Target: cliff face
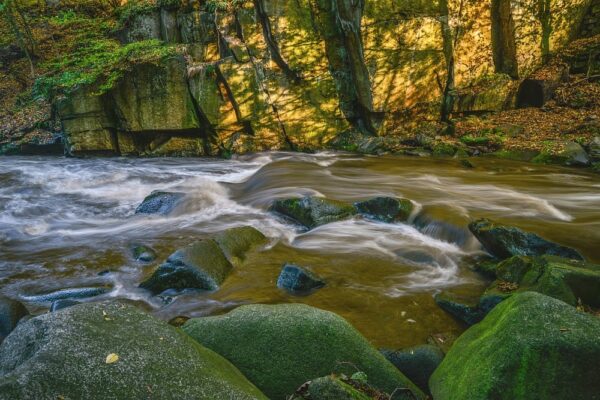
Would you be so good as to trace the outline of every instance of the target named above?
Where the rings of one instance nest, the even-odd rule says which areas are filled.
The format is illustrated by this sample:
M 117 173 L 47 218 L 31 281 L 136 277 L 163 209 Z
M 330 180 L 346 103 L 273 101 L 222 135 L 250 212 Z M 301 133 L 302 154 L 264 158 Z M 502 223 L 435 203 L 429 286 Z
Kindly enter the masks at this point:
M 498 110 L 512 106 L 519 81 L 570 40 L 578 31 L 590 6 L 590 0 L 503 0 L 483 1 L 451 0 L 255 0 L 233 10 L 210 12 L 205 8 L 156 8 L 130 16 L 118 36 L 124 42 L 154 39 L 180 44 L 182 54 L 158 65 L 142 64 L 133 66 L 112 89 L 100 96 L 93 96 L 94 88 L 82 88 L 57 104 L 71 154 L 95 153 L 157 155 L 211 155 L 271 149 L 320 149 L 342 132 L 352 130 L 365 135 L 383 135 L 403 118 L 438 118 L 444 99 L 454 112 L 474 112 Z

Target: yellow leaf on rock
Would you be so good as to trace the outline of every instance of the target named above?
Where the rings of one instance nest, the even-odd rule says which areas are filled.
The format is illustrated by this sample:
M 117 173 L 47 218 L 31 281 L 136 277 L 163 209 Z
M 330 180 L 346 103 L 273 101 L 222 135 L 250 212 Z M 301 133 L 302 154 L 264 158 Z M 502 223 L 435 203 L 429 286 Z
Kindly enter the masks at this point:
M 106 357 L 106 364 L 111 364 L 116 362 L 119 360 L 119 356 L 113 352 Z

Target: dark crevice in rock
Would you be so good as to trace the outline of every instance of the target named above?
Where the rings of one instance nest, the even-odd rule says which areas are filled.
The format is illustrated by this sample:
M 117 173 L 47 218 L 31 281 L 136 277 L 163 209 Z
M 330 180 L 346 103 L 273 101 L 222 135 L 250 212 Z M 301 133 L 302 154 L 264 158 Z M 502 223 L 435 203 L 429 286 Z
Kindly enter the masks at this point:
M 300 75 L 290 67 L 281 54 L 278 43 L 272 32 L 271 24 L 267 13 L 265 9 L 264 0 L 254 0 L 254 5 L 257 17 L 261 25 L 263 33 L 263 36 L 268 47 L 272 59 L 277 65 L 292 82 L 298 83 L 301 79 Z
M 370 77 L 365 63 L 361 30 L 362 17 L 365 4 L 363 0 L 315 0 L 316 6 L 317 20 L 324 40 L 331 73 L 336 83 L 341 109 L 345 116 L 352 126 L 364 133 L 371 134 L 377 134 L 378 116 L 374 111 Z
M 218 84 L 222 86 L 226 93 L 228 99 L 234 110 L 236 117 L 237 121 L 241 124 L 244 129 L 246 133 L 253 136 L 254 134 L 253 128 L 249 122 L 244 120 L 238 103 L 229 84 L 227 80 L 220 69 L 218 64 L 215 69 L 216 76 Z
M 516 43 L 514 34 L 515 30 L 514 22 L 511 10 L 511 4 L 510 0 L 492 0 L 491 7 L 492 39 L 493 59 L 496 73 L 504 73 L 515 79 L 519 78 L 518 68 Z
M 215 128 L 212 125 L 194 96 L 190 86 L 189 79 L 186 79 L 186 84 L 189 96 L 193 106 L 194 111 L 200 127 L 198 130 L 203 142 L 203 149 L 205 155 L 211 155 L 211 148 L 210 144 L 215 142 L 217 135 Z

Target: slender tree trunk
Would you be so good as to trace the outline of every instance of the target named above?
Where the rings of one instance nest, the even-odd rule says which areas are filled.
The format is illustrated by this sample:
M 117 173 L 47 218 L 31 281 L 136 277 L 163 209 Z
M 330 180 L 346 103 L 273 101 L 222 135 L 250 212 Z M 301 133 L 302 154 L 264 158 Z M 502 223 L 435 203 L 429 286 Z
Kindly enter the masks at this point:
M 449 122 L 454 105 L 455 77 L 455 64 L 453 32 L 450 26 L 450 15 L 448 5 L 448 0 L 440 0 L 440 18 L 443 42 L 443 51 L 446 63 L 446 81 L 443 92 L 440 116 L 442 122 Z
M 24 51 L 29 62 L 31 75 L 33 77 L 35 77 L 35 71 L 32 53 L 28 45 L 16 19 L 15 10 L 15 6 L 12 0 L 6 0 L 5 4 L 4 12 L 4 16 L 7 23 L 10 27 L 14 34 L 18 44 L 20 48 Z

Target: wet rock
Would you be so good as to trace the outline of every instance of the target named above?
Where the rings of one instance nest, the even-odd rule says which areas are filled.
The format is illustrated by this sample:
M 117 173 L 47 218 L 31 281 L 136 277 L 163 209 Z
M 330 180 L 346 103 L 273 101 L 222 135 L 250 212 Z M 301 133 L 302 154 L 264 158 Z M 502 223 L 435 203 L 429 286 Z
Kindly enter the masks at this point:
M 277 200 L 271 205 L 270 210 L 290 219 L 299 224 L 303 225 L 309 229 L 313 229 L 317 226 L 346 219 L 357 213 L 354 207 L 346 203 L 334 200 L 309 196 L 310 197 Z
M 135 260 L 141 262 L 145 263 L 149 263 L 155 261 L 157 257 L 155 250 L 150 247 L 143 245 L 135 245 L 132 250 L 133 256 Z
M 581 312 L 561 301 L 533 292 L 526 292 L 514 296 L 500 304 L 480 323 L 467 330 L 455 343 L 429 381 L 433 398 L 437 400 L 510 399 L 525 398 L 548 399 L 595 399 L 600 391 L 600 381 L 598 377 L 598 361 L 600 357 L 600 319 Z
M 317 378 L 303 384 L 289 400 L 300 400 L 304 399 L 311 400 L 371 400 L 375 398 L 389 398 L 389 396 L 374 390 L 362 382 L 358 382 L 348 378 L 331 375 L 329 376 Z M 390 399 L 401 399 L 405 397 L 395 395 Z
M 173 192 L 153 191 L 150 195 L 146 197 L 140 205 L 136 209 L 135 214 L 154 214 L 167 215 L 175 209 L 181 200 L 185 197 L 185 193 Z
M 589 156 L 595 161 L 600 161 L 600 136 L 595 136 L 588 146 L 589 150 Z
M 449 351 L 452 345 L 457 339 L 457 335 L 452 332 L 444 332 L 440 333 L 431 334 L 427 339 L 427 344 L 433 345 L 437 347 L 445 354 Z
M 261 246 L 267 243 L 267 238 L 259 231 L 253 227 L 248 226 L 234 228 L 228 229 L 214 236 L 214 239 L 230 262 L 235 265 L 241 263 L 245 258 L 247 252 L 256 247 Z
M 563 149 L 557 153 L 553 153 L 543 152 L 539 155 L 535 157 L 532 161 L 536 163 L 551 164 L 559 164 L 568 166 L 583 167 L 591 166 L 591 160 L 583 147 L 579 144 L 575 142 L 567 142 Z
M 468 325 L 472 325 L 482 320 L 485 315 L 485 312 L 479 308 L 479 298 L 454 294 L 447 292 L 442 292 L 434 296 L 435 301 L 438 306 L 459 320 Z
M 536 234 L 524 231 L 515 227 L 493 223 L 492 221 L 485 219 L 480 219 L 469 224 L 469 229 L 481 243 L 490 254 L 500 259 L 505 259 L 513 256 L 520 255 L 527 256 L 554 255 L 567 258 L 583 260 L 583 257 L 574 249 L 557 244 L 544 239 Z
M 81 303 L 70 299 L 65 299 L 63 300 L 59 300 L 52 302 L 50 309 L 50 312 L 54 312 L 65 308 L 67 308 Z
M 0 297 L 0 344 L 4 340 L 17 325 L 22 318 L 30 314 L 22 303 L 5 297 Z
M 414 208 L 413 203 L 407 199 L 400 199 L 389 197 L 377 197 L 372 199 L 354 204 L 359 213 L 368 217 L 381 221 L 390 223 L 393 222 L 404 222 L 408 219 Z
M 210 239 L 195 242 L 173 253 L 153 274 L 150 278 L 140 284 L 140 287 L 148 290 L 155 294 L 159 294 L 169 289 L 177 290 L 192 289 L 217 290 L 223 282 L 233 267 L 215 241 Z
M 396 351 L 390 350 L 381 350 L 382 354 L 408 378 L 422 390 L 427 393 L 429 392 L 428 383 L 430 377 L 442 361 L 444 357 L 444 353 L 436 346 L 432 345 L 422 345 Z
M 309 270 L 293 264 L 285 264 L 283 267 L 278 279 L 277 284 L 279 288 L 287 290 L 293 293 L 300 294 L 309 293 L 309 292 L 320 288 L 324 286 L 325 282 Z
M 483 298 L 494 296 L 504 296 L 525 291 L 535 291 L 556 298 L 574 306 L 580 303 L 593 307 L 600 307 L 600 265 L 594 264 L 552 256 L 530 257 L 516 256 L 499 263 L 496 267 L 495 271 L 497 279 L 487 290 Z
M 82 288 L 68 288 L 45 294 L 33 295 L 22 295 L 21 298 L 24 302 L 42 305 L 48 305 L 58 300 L 76 299 L 80 299 L 94 297 L 105 294 L 111 291 L 113 288 L 105 287 L 84 287 Z
M 19 325 L 0 347 L 0 397 L 8 399 L 86 399 L 95 398 L 118 399 L 168 398 L 198 399 L 266 399 L 240 372 L 221 356 L 201 346 L 175 328 L 150 316 L 130 305 L 105 302 L 82 304 L 50 314 L 44 314 Z M 108 357 L 111 353 L 119 357 L 114 362 L 108 363 Z
M 350 375 L 358 370 L 367 374 L 370 384 L 379 389 L 390 393 L 397 388 L 408 388 L 417 399 L 424 399 L 423 393 L 382 356 L 362 335 L 342 318 L 330 312 L 299 304 L 283 304 L 279 305 L 244 305 L 222 316 L 192 318 L 183 327 L 184 331 L 205 346 L 227 358 L 271 399 L 284 399 L 304 383 L 314 378 L 332 373 L 343 373 Z M 414 398 L 407 394 L 405 398 Z
M 472 169 L 474 168 L 474 166 L 470 161 L 465 159 L 461 159 L 459 162 L 463 168 Z

